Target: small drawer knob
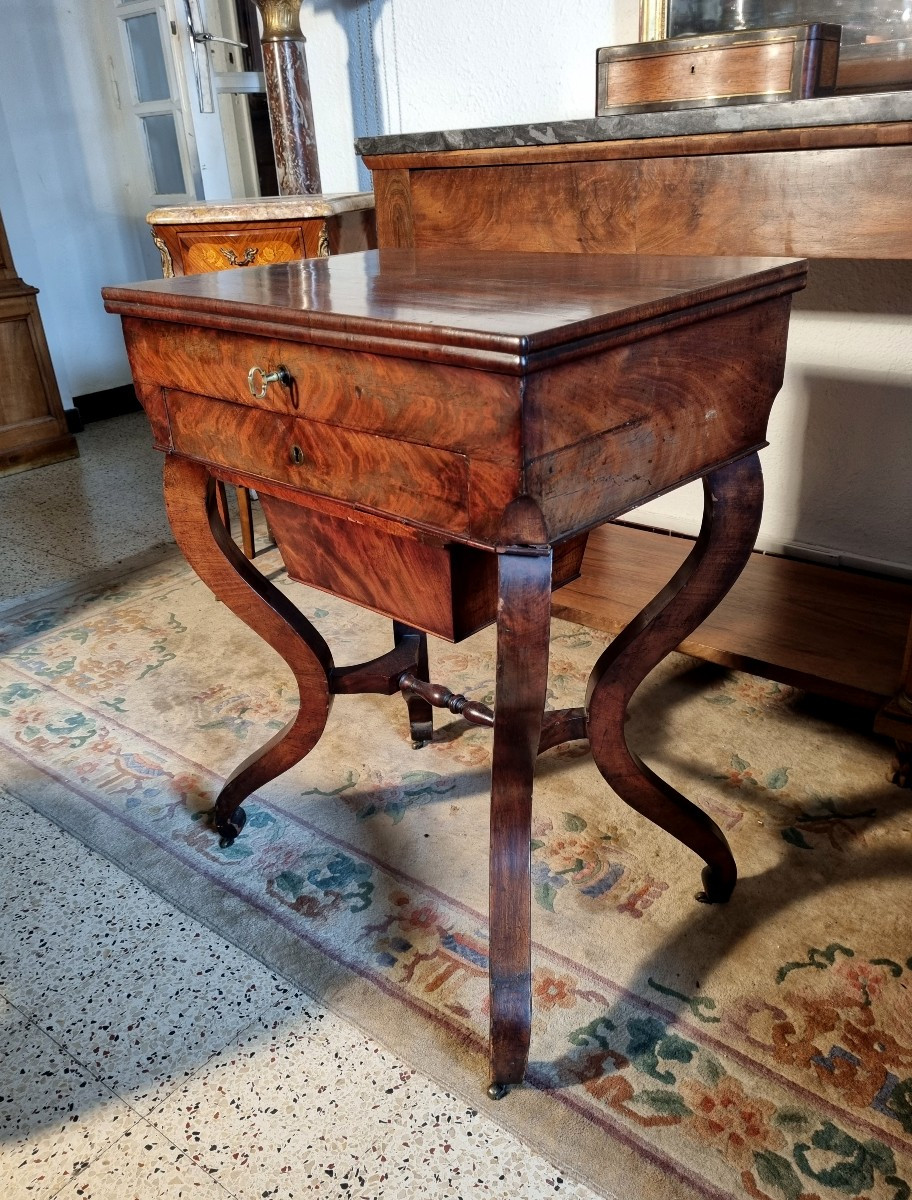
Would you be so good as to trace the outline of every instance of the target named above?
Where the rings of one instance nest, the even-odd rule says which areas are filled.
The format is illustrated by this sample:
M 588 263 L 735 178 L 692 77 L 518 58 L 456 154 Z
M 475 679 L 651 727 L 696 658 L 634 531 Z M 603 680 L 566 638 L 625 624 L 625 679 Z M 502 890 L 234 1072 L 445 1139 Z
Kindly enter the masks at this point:
M 248 372 L 248 387 L 251 395 L 257 399 L 265 398 L 269 383 L 277 382 L 286 388 L 291 388 L 292 378 L 286 367 L 282 365 L 277 366 L 275 371 L 270 372 L 255 364 Z

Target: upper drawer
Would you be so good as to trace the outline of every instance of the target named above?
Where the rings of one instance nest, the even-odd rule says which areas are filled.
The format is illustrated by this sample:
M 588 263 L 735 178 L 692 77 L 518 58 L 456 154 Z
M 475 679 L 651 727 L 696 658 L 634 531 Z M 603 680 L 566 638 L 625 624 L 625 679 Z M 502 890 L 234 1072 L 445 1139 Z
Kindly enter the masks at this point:
M 123 326 L 136 383 L 177 389 L 368 432 L 374 432 L 472 456 L 486 462 L 515 466 L 519 463 L 521 390 L 519 379 L 445 364 L 420 362 L 309 344 L 128 317 Z M 272 373 L 284 365 L 292 379 L 291 387 L 270 382 L 262 396 L 251 394 L 247 375 L 253 366 Z M 254 390 L 262 391 L 262 376 L 254 375 Z
M 184 274 L 204 273 L 240 267 L 268 265 L 300 259 L 308 256 L 304 229 L 300 224 L 279 227 L 238 229 L 200 228 L 182 229 L 176 232 L 180 258 Z M 314 228 L 314 241 L 318 236 L 318 230 Z
M 179 391 L 169 391 L 166 396 L 174 449 L 186 456 L 262 479 L 273 481 L 456 533 L 467 530 L 468 522 L 468 461 L 462 455 L 285 415 L 229 404 Z

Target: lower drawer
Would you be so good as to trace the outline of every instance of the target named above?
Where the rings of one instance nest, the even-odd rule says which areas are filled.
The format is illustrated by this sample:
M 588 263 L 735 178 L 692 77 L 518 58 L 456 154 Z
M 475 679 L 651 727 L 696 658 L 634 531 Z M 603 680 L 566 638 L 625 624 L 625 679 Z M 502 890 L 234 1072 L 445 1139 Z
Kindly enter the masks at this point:
M 380 512 L 430 525 L 455 535 L 465 531 L 468 523 L 468 460 L 461 454 L 278 413 L 259 410 L 178 391 L 168 391 L 166 401 L 174 449 L 185 456 L 265 480 L 271 480 Z
M 497 553 L 454 544 L 437 544 L 395 535 L 358 520 L 339 518 L 259 492 L 259 498 L 290 577 L 456 643 L 495 620 L 497 602 Z M 579 535 L 554 547 L 553 584 L 555 590 L 578 577 L 588 534 Z

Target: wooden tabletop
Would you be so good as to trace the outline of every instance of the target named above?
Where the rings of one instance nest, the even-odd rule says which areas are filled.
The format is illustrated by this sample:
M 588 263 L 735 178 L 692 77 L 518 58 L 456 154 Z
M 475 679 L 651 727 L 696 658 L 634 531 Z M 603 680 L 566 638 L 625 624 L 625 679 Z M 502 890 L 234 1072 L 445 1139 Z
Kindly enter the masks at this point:
M 297 340 L 435 361 L 452 361 L 469 352 L 474 364 L 509 373 L 524 373 L 544 365 L 543 351 L 552 365 L 555 351 L 592 353 L 618 339 L 655 320 L 691 312 L 693 320 L 710 309 L 757 300 L 767 290 L 777 294 L 803 287 L 807 264 L 797 259 L 715 258 L 620 255 L 586 255 L 390 249 L 104 289 L 107 311 L 218 327 L 241 320 L 245 332 L 279 333 Z

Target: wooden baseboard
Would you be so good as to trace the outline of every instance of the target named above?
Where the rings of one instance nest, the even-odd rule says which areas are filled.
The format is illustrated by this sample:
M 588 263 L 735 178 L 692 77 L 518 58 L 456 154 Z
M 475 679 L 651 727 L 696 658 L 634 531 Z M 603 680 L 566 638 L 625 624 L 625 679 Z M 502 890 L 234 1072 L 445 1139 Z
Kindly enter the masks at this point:
M 80 420 L 85 424 L 129 413 L 141 411 L 141 406 L 136 396 L 135 390 L 132 384 L 103 390 L 75 397 L 73 402 L 79 415 Z
M 679 648 L 685 652 L 720 665 L 743 670 L 869 709 L 881 709 L 900 687 L 904 649 L 912 615 L 912 584 L 770 555 L 754 554 L 736 585 L 711 616 Z M 689 552 L 693 540 L 610 523 L 591 533 L 580 578 L 554 594 L 554 614 L 615 634 L 665 585 Z

